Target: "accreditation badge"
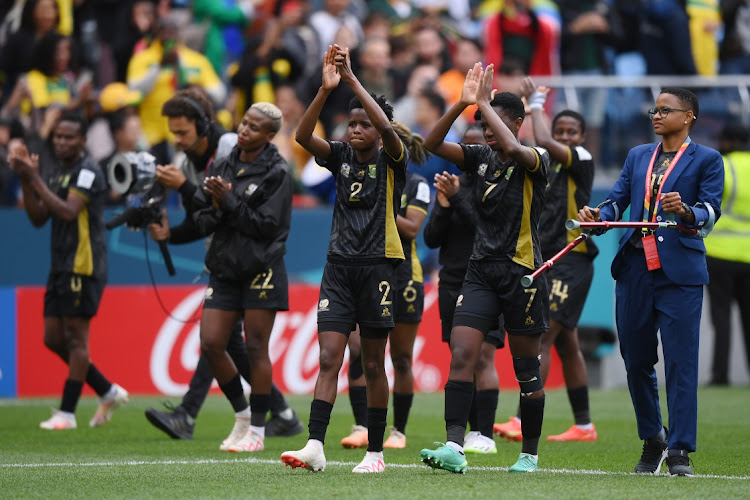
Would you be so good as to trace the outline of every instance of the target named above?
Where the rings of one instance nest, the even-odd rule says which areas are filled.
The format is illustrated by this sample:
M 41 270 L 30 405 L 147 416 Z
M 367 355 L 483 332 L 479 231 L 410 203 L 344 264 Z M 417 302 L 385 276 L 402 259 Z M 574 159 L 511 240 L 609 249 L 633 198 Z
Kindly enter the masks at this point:
M 654 233 L 642 238 L 643 246 L 648 270 L 651 271 L 656 270 L 661 268 L 660 260 L 658 254 L 656 242 Z

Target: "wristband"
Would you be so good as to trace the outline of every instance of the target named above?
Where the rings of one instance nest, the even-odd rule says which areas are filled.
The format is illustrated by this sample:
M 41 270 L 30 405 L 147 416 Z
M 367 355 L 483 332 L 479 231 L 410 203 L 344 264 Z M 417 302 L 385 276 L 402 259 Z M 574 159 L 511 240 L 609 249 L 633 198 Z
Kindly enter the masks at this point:
M 528 101 L 530 110 L 534 110 L 539 109 L 539 110 L 543 109 L 545 103 L 548 96 L 544 93 L 536 91 L 529 97 Z

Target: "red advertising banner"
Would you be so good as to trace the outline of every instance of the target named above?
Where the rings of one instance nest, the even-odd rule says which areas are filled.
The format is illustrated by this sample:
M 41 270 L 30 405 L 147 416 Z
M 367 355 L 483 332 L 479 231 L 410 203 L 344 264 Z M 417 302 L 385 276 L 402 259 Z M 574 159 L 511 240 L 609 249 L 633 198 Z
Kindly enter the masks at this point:
M 194 286 L 159 286 L 159 296 L 167 311 L 163 310 L 151 286 L 111 286 L 106 288 L 98 314 L 91 323 L 90 350 L 92 360 L 103 374 L 132 393 L 145 395 L 162 394 L 177 396 L 184 394 L 200 354 L 199 325 L 198 321 L 205 288 Z M 318 287 L 293 284 L 290 288 L 290 311 L 278 313 L 271 339 L 271 358 L 274 364 L 274 381 L 284 393 L 309 394 L 313 392 L 318 370 L 317 311 Z M 60 395 L 67 374 L 67 366 L 46 348 L 43 341 L 43 287 L 18 287 L 17 294 L 18 397 Z M 436 287 L 427 286 L 424 315 L 415 344 L 413 366 L 416 390 L 423 392 L 441 391 L 447 379 L 450 361 L 449 347 L 441 341 L 441 334 Z M 517 391 L 509 350 L 505 348 L 497 352 L 496 360 L 502 389 Z M 559 360 L 554 355 L 547 387 L 554 388 L 563 385 Z M 339 381 L 339 391 L 347 390 L 346 372 L 348 365 L 345 361 Z M 392 384 L 393 369 L 388 355 L 386 368 Z M 85 394 L 93 393 L 86 387 Z

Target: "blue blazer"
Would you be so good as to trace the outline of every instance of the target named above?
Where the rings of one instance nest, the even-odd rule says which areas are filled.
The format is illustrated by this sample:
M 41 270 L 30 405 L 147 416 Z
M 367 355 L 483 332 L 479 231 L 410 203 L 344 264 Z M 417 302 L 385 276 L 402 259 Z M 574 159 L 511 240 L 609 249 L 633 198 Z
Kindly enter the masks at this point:
M 662 193 L 679 192 L 683 202 L 690 205 L 695 215 L 695 224 L 689 225 L 676 218 L 677 222 L 695 229 L 709 227 L 721 214 L 720 207 L 724 184 L 724 169 L 722 157 L 716 150 L 691 142 L 665 182 Z M 662 268 L 666 276 L 677 285 L 704 285 L 709 281 L 705 258 L 705 247 L 701 237 L 673 229 L 657 229 L 656 242 Z M 600 220 L 619 221 L 627 207 L 631 206 L 629 221 L 642 221 L 645 184 L 649 162 L 658 143 L 637 146 L 630 150 L 619 178 L 600 209 Z M 623 266 L 623 249 L 636 229 L 629 228 L 621 238 L 618 251 L 612 263 L 611 271 L 614 279 L 620 277 Z M 667 215 L 658 204 L 657 221 L 667 221 Z

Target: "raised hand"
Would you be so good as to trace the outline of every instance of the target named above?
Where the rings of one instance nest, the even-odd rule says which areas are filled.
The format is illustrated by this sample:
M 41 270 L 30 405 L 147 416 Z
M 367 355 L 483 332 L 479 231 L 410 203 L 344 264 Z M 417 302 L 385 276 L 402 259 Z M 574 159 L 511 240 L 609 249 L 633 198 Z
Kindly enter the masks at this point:
M 356 78 L 351 68 L 350 56 L 348 47 L 343 49 L 335 43 L 334 47 L 336 51 L 335 62 L 336 67 L 342 80 L 348 83 L 352 81 Z
M 23 180 L 27 180 L 31 177 L 39 172 L 39 159 L 38 155 L 30 155 L 24 143 L 19 140 L 10 142 L 7 160 L 12 170 Z
M 341 76 L 338 71 L 335 61 L 337 50 L 333 46 L 329 46 L 324 56 L 323 62 L 322 79 L 322 85 L 325 90 L 331 90 L 337 87 L 341 79 Z
M 469 105 L 477 104 L 477 92 L 482 71 L 482 66 L 480 62 L 477 62 L 472 69 L 470 69 L 467 73 L 460 100 L 462 104 Z
M 497 90 L 493 89 L 494 71 L 494 64 L 489 64 L 482 73 L 480 79 L 476 95 L 476 100 L 478 104 L 481 102 L 485 102 L 489 103 L 494 97 Z
M 525 97 L 528 100 L 531 95 L 533 94 L 536 89 L 532 78 L 527 76 L 521 80 L 519 89 L 521 97 Z

